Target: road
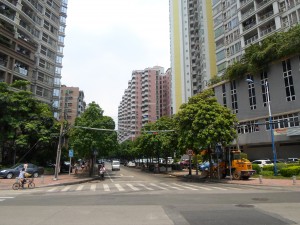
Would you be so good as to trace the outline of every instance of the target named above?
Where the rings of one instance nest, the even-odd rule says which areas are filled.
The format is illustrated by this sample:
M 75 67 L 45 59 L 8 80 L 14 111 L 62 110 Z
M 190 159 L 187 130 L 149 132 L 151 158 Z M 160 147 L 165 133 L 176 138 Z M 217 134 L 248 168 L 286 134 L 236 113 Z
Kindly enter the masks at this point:
M 213 225 L 221 224 L 268 225 L 300 224 L 299 208 L 300 204 L 300 190 L 291 188 L 268 187 L 213 183 L 193 183 L 166 175 L 159 174 L 145 173 L 133 168 L 121 167 L 121 171 L 111 171 L 108 163 L 107 166 L 108 172 L 104 181 L 94 181 L 81 184 L 53 187 L 38 188 L 30 190 L 10 191 L 4 191 L 0 193 L 0 207 L 1 225 L 17 225 L 21 224 L 46 225 L 60 224 L 67 225 L 97 224 L 114 225 L 118 224 L 123 225 Z

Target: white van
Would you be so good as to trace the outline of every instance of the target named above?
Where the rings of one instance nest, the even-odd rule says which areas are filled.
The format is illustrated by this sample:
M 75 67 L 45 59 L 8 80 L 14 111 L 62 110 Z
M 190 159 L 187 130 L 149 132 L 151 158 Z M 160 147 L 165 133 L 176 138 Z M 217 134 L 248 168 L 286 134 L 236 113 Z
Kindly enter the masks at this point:
M 120 161 L 114 160 L 112 162 L 112 171 L 116 170 L 120 170 Z

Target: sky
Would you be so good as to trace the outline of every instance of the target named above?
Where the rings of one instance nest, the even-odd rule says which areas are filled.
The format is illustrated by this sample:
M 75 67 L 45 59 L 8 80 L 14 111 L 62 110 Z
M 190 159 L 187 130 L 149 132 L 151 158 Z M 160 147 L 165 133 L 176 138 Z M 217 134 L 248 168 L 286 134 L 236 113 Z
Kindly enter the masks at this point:
M 72 87 L 79 87 L 80 90 L 84 91 L 86 103 L 96 102 L 104 111 L 104 115 L 112 117 L 117 125 L 118 108 L 125 90 L 128 86 L 128 82 L 131 78 L 132 70 L 143 70 L 148 67 L 152 67 L 157 65 L 165 68 L 165 72 L 170 66 L 170 45 L 169 22 L 169 0 L 76 0 L 68 2 L 68 6 L 65 36 L 64 42 L 65 43 L 61 84 Z

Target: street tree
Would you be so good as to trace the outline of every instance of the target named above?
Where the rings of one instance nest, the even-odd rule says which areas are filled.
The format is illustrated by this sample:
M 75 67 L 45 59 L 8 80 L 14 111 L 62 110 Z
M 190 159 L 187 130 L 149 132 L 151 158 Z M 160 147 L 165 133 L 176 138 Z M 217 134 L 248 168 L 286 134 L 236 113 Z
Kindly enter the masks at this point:
M 42 103 L 33 97 L 31 92 L 27 90 L 29 86 L 29 82 L 25 81 L 17 81 L 11 85 L 4 83 L 5 82 L 0 83 L 0 105 L 1 109 L 0 114 L 0 140 L 2 149 L 5 149 L 5 156 L 2 157 L 8 162 L 16 163 L 16 159 L 22 160 L 26 157 L 27 160 L 37 160 L 41 158 L 38 155 L 48 154 L 46 153 L 51 150 L 49 148 L 55 137 L 51 136 L 51 133 L 56 132 L 56 123 L 50 108 L 49 105 Z M 38 150 L 32 154 L 32 150 Z
M 230 109 L 223 106 L 218 103 L 211 88 L 190 98 L 188 103 L 181 105 L 180 109 L 176 116 L 176 120 L 178 125 L 179 142 L 179 146 L 183 154 L 187 149 L 191 149 L 198 151 L 201 149 L 210 149 L 218 144 L 225 146 L 231 143 L 236 137 L 236 133 L 235 124 L 237 120 L 235 115 L 231 113 Z
M 86 110 L 80 117 L 76 118 L 74 126 L 70 131 L 70 140 L 69 144 L 74 150 L 77 154 L 78 158 L 79 157 L 90 159 L 93 165 L 96 155 L 102 157 L 107 156 L 110 151 L 114 151 L 118 148 L 117 141 L 117 134 L 114 130 L 115 128 L 115 124 L 112 118 L 107 116 L 103 116 L 103 111 L 97 103 L 93 102 L 88 105 Z M 84 128 L 90 128 L 107 129 L 109 130 L 86 129 Z M 90 175 L 92 174 L 92 168 L 91 166 Z

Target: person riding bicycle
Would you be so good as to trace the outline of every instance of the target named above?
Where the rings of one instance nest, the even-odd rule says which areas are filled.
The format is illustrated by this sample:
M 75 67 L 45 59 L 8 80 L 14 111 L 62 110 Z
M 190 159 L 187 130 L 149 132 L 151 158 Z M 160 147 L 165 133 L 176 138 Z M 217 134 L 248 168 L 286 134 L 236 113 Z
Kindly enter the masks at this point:
M 22 168 L 22 169 L 19 174 L 18 179 L 20 179 L 20 180 L 22 184 L 22 188 L 26 182 L 25 175 L 25 168 Z

